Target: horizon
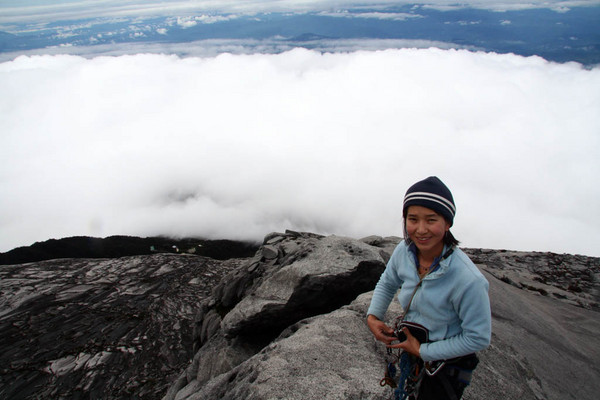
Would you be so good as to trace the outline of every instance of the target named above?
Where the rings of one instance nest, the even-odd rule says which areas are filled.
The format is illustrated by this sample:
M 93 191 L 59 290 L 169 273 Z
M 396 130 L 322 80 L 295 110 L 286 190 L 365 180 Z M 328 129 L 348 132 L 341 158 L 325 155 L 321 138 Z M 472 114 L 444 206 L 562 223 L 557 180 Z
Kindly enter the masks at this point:
M 391 32 L 420 19 L 402 14 L 400 6 L 420 4 L 413 10 L 451 10 L 453 32 L 484 32 L 465 30 L 470 16 L 492 15 L 492 20 L 472 23 L 475 28 L 493 26 L 493 31 L 517 26 L 516 14 L 500 10 L 504 6 L 527 14 L 534 5 L 550 11 L 551 18 L 578 18 L 582 4 L 597 12 L 599 2 L 556 1 L 546 2 L 499 1 L 488 4 L 490 12 L 462 15 L 450 1 L 379 2 L 364 9 L 360 2 L 249 2 L 244 2 L 244 14 L 284 6 L 304 12 L 330 7 L 350 7 L 342 28 L 346 39 L 317 38 L 302 42 L 274 37 L 219 38 L 168 43 L 123 36 L 123 42 L 32 48 L 0 53 L 0 253 L 41 241 L 77 236 L 163 236 L 260 241 L 268 233 L 292 230 L 360 238 L 371 235 L 402 236 L 400 203 L 410 184 L 435 174 L 452 190 L 458 210 L 453 231 L 463 247 L 579 254 L 598 258 L 600 233 L 599 189 L 594 183 L 600 171 L 600 67 L 576 62 L 549 61 L 539 56 L 490 51 L 463 41 L 459 44 L 432 38 L 351 38 L 354 26 L 377 30 L 385 20 Z M 243 18 L 220 20 L 215 10 L 211 21 L 198 17 L 173 21 L 171 34 L 183 37 L 237 26 L 241 35 L 249 32 Z M 20 7 L 0 17 L 0 26 L 19 23 L 19 16 L 48 14 L 48 0 L 26 2 L 43 8 Z M 107 14 L 157 11 L 155 2 L 128 2 L 125 8 L 113 8 L 116 2 L 104 1 Z M 51 6 L 65 15 L 92 10 L 85 1 Z M 165 2 L 161 17 L 191 5 L 190 1 Z M 298 32 L 316 19 L 286 19 Z M 46 40 L 72 40 L 77 30 L 73 29 Z M 223 2 L 221 13 L 239 9 L 240 1 Z M 569 41 L 596 43 L 598 32 Z M 598 48 L 589 50 L 590 58 L 598 57 Z M 264 19 L 259 27 L 275 28 Z M 135 26 L 125 18 L 123 28 Z M 510 37 L 498 34 L 497 43 Z M 557 32 L 563 29 L 550 18 Z M 48 28 L 42 19 L 37 29 Z
M 224 238 L 218 238 L 208 239 L 201 237 L 188 237 L 152 236 L 140 236 L 113 234 L 102 237 L 97 236 L 79 235 L 53 238 L 37 241 L 28 245 L 19 246 L 1 253 L 0 254 L 5 254 L 18 249 L 24 249 L 29 248 L 35 245 L 45 243 L 51 241 L 57 241 L 81 238 L 85 238 L 103 240 L 121 237 L 126 238 L 136 238 L 145 239 L 158 238 L 172 240 L 175 242 L 190 240 L 212 241 L 227 240 L 234 242 L 245 243 L 253 245 L 261 245 L 265 237 L 271 234 L 276 233 L 285 234 L 286 230 L 279 232 L 270 232 L 265 234 L 262 239 L 256 240 L 235 240 Z M 546 254 L 554 254 L 580 257 L 600 258 L 600 256 L 594 256 L 577 253 L 569 253 L 565 252 L 559 253 L 551 251 L 521 250 L 502 248 L 494 248 L 468 247 L 459 242 L 458 247 L 463 249 L 478 250 L 488 250 L 498 252 L 533 253 Z M 371 236 L 378 236 L 384 238 L 398 238 L 403 241 L 402 236 L 395 235 L 383 236 L 373 233 L 372 235 L 368 235 L 361 237 L 354 237 L 331 234 L 333 236 L 346 237 L 353 240 L 361 240 Z M 313 232 L 296 231 L 300 233 L 316 234 Z

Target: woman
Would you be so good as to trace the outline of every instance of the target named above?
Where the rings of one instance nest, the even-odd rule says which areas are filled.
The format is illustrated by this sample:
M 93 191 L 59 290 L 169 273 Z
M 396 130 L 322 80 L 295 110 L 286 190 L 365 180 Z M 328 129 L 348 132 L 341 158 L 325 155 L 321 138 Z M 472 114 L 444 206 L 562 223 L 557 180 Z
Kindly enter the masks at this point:
M 487 281 L 466 254 L 456 247 L 458 243 L 450 231 L 455 215 L 455 206 L 451 192 L 438 177 L 430 177 L 415 184 L 409 188 L 404 199 L 403 210 L 405 240 L 396 247 L 375 289 L 368 312 L 367 323 L 376 339 L 386 344 L 389 349 L 401 349 L 404 356 L 402 367 L 407 374 L 413 374 L 407 381 L 410 385 L 400 382 L 396 397 L 424 400 L 460 399 L 465 387 L 469 384 L 471 373 L 478 361 L 475 353 L 489 346 L 491 338 L 491 315 Z M 398 288 L 402 289 L 398 297 L 404 311 L 402 321 L 417 328 L 399 327 L 398 332 L 383 322 L 384 315 Z M 422 344 L 415 336 L 419 327 L 424 327 L 429 338 L 421 338 Z M 430 369 L 415 368 L 424 364 Z

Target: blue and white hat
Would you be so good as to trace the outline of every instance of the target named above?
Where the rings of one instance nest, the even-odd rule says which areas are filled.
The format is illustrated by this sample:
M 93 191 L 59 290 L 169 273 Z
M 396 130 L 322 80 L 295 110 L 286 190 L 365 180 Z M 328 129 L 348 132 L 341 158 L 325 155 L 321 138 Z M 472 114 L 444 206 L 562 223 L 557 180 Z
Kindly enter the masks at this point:
M 422 206 L 433 210 L 444 217 L 448 222 L 452 226 L 456 210 L 452 194 L 446 185 L 438 177 L 432 176 L 416 183 L 409 188 L 405 196 L 403 206 L 403 215 L 406 216 L 407 208 L 412 205 Z

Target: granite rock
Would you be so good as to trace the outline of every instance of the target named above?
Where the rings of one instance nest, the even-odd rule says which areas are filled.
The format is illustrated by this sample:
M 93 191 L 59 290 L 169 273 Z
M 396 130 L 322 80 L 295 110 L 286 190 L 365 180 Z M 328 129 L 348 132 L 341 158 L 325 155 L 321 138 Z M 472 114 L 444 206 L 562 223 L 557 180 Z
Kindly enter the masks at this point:
M 190 366 L 177 382 L 177 389 L 170 390 L 165 399 L 178 398 L 221 374 L 225 373 L 260 351 L 288 327 L 305 318 L 330 312 L 350 303 L 358 295 L 372 288 L 385 268 L 385 264 L 378 248 L 353 239 L 288 231 L 267 235 L 262 246 L 254 257 L 226 276 L 213 292 L 212 297 L 204 302 L 196 320 L 195 341 L 197 352 Z M 226 354 L 234 354 L 234 360 L 227 360 Z M 221 315 L 220 326 L 215 325 Z
M 514 399 L 537 400 L 594 399 L 600 386 L 595 378 L 598 373 L 597 363 L 600 358 L 600 340 L 596 337 L 600 324 L 600 320 L 596 312 L 517 289 L 484 272 L 489 280 L 494 312 L 492 346 L 479 353 L 480 365 L 475 372 L 472 384 L 465 391 L 464 400 L 499 400 Z M 375 341 L 366 327 L 365 317 L 372 291 L 359 296 L 354 302 L 330 313 L 301 320 L 284 331 L 281 335 L 255 355 L 231 369 L 202 384 L 193 384 L 182 389 L 174 398 L 179 400 L 230 399 L 244 398 L 251 400 L 274 399 L 304 400 L 339 399 L 385 400 L 392 396 L 391 388 L 380 386 L 388 356 L 382 344 Z M 393 303 L 385 317 L 390 324 L 401 311 L 397 303 Z
M 253 257 L 218 260 L 191 254 L 160 254 L 104 259 L 66 259 L 0 266 L 0 398 L 21 399 L 210 399 L 388 399 L 389 389 L 380 387 L 386 356 L 384 346 L 374 341 L 364 322 L 372 288 L 400 238 L 372 236 L 360 240 L 288 231 L 267 235 Z M 494 333 L 491 346 L 480 354 L 481 361 L 472 384 L 465 393 L 465 400 L 486 399 L 562 400 L 595 398 L 600 386 L 595 379 L 600 373 L 599 315 L 600 259 L 575 255 L 478 249 L 464 249 L 489 279 Z M 401 311 L 395 303 L 386 316 L 390 322 Z

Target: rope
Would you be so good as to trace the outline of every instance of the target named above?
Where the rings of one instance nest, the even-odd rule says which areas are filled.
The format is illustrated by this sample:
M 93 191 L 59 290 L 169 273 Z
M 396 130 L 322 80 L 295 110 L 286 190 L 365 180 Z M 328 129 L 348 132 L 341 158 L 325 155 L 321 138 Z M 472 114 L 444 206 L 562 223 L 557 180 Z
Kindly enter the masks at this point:
M 424 369 L 420 363 L 412 356 L 406 352 L 402 352 L 399 356 L 398 364 L 399 374 L 397 387 L 394 391 L 394 400 L 403 400 L 416 398 L 423 376 Z
M 400 374 L 398 387 L 395 391 L 395 400 L 403 400 L 407 398 L 409 394 L 406 390 L 406 383 L 410 376 L 412 371 L 412 363 L 409 355 L 407 352 L 403 352 L 400 357 L 399 364 Z

